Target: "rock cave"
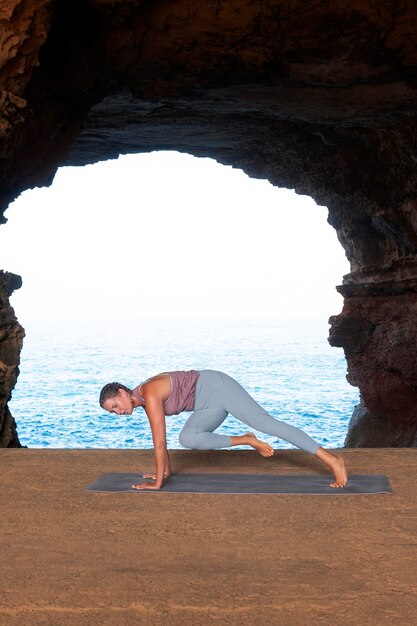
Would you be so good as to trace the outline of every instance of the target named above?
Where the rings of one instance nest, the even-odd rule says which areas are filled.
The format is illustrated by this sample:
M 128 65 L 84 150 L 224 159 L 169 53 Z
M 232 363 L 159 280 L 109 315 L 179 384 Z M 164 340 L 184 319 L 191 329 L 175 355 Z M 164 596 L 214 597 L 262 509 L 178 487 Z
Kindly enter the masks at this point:
M 376 3 L 366 0 L 303 3 L 299 0 L 229 0 L 162 0 L 158 3 L 143 0 L 4 0 L 0 9 L 0 134 L 1 140 L 0 215 L 23 190 L 51 184 L 58 166 L 83 165 L 129 153 L 174 150 L 211 158 L 282 187 L 293 189 L 328 207 L 329 218 L 350 263 L 350 271 L 336 288 L 344 297 L 343 311 L 330 317 L 329 343 L 345 351 L 348 382 L 359 388 L 361 401 L 352 415 L 345 444 L 349 447 L 417 447 L 417 358 L 415 329 L 417 320 L 417 83 L 417 9 L 411 0 Z M 21 446 L 8 402 L 17 379 L 24 332 L 8 299 L 22 283 L 11 267 L 0 273 L 0 448 Z

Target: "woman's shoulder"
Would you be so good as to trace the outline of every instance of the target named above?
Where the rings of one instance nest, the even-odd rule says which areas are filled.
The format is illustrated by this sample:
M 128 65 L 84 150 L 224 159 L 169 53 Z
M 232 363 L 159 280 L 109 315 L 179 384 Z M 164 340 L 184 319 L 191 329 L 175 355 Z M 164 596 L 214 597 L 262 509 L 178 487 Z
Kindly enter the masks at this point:
M 150 378 L 145 381 L 141 386 L 141 394 L 144 398 L 147 396 L 158 396 L 163 399 L 166 395 L 169 395 L 170 387 L 170 379 L 168 373 L 161 373 Z

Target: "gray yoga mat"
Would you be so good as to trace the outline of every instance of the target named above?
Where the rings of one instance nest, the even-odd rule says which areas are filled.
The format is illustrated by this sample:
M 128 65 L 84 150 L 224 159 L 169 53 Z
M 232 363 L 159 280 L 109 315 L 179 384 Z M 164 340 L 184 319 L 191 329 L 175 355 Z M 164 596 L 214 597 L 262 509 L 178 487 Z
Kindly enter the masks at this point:
M 331 475 L 313 475 L 305 474 L 301 475 L 253 474 L 230 474 L 210 473 L 206 474 L 190 473 L 173 474 L 166 482 L 161 490 L 140 490 L 132 489 L 130 485 L 148 481 L 140 473 L 106 473 L 86 487 L 86 491 L 101 492 L 167 493 L 201 493 L 224 494 L 295 494 L 338 495 L 392 493 L 388 478 L 384 475 L 350 475 L 347 484 L 344 488 L 333 488 L 328 485 L 332 480 Z

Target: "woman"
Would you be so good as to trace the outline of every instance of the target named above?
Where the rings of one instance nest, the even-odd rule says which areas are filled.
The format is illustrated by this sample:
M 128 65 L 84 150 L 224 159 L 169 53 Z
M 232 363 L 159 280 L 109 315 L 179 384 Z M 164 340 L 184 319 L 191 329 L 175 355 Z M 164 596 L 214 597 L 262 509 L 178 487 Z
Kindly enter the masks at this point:
M 294 445 L 315 455 L 327 465 L 334 474 L 335 481 L 329 485 L 336 488 L 344 487 L 348 481 L 343 459 L 323 449 L 304 432 L 273 417 L 256 402 L 237 381 L 225 373 L 214 370 L 189 370 L 165 372 L 154 376 L 132 389 L 116 382 L 105 385 L 100 394 L 100 406 L 106 410 L 119 415 L 131 414 L 134 408 L 144 407 L 149 420 L 153 436 L 156 473 L 144 474 L 144 478 L 152 478 L 154 482 L 149 482 L 132 485 L 134 489 L 146 489 L 159 490 L 172 473 L 166 445 L 165 415 L 178 414 L 183 411 L 193 411 L 186 422 L 179 436 L 179 442 L 183 447 L 203 450 L 241 445 L 249 445 L 266 457 L 272 456 L 274 452 L 272 446 L 260 440 L 251 432 L 238 436 L 228 436 L 213 432 L 224 420 L 229 413 L 252 428 L 286 440 Z

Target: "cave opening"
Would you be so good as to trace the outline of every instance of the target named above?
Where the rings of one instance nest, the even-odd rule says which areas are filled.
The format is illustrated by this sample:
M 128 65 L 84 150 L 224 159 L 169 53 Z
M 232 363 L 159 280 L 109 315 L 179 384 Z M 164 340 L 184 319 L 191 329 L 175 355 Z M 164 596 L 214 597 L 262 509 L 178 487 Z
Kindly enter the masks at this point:
M 0 215 L 22 190 L 49 184 L 59 165 L 81 166 L 123 154 L 164 150 L 186 152 L 240 168 L 250 176 L 268 179 L 272 184 L 306 194 L 329 209 L 329 218 L 352 266 L 337 289 L 344 298 L 343 311 L 331 319 L 330 341 L 345 351 L 350 383 L 360 389 L 361 406 L 349 428 L 350 437 L 345 446 L 417 446 L 417 365 L 415 354 L 417 248 L 415 156 L 417 152 L 415 67 L 415 8 L 411 2 L 399 10 L 396 3 L 388 4 L 382 13 L 367 3 L 300 4 L 294 11 L 281 2 L 218 4 L 190 2 L 185 12 L 181 3 L 111 2 L 68 2 L 19 3 L 13 0 L 3 12 L 4 46 L 0 77 L 1 138 Z M 0 343 L 0 447 L 13 445 L 13 421 L 7 405 L 16 381 L 22 334 L 9 303 L 9 294 L 19 286 L 19 278 L 0 271 L 1 338 Z
M 233 374 L 272 413 L 309 430 L 324 445 L 342 446 L 358 392 L 345 381 L 346 363 L 342 352 L 327 345 L 328 317 L 339 312 L 343 301 L 334 288 L 349 267 L 335 232 L 327 222 L 327 209 L 310 199 L 206 158 L 172 152 L 128 155 L 91 166 L 60 168 L 52 187 L 27 191 L 9 208 L 7 225 L 0 232 L 5 266 L 23 276 L 23 287 L 12 296 L 12 304 L 27 333 L 23 350 L 20 376 L 10 404 L 22 444 L 31 447 L 151 447 L 150 434 L 141 420 L 127 415 L 116 424 L 114 418 L 104 415 L 97 404 L 98 389 L 108 380 L 124 378 L 130 385 L 162 370 L 213 367 Z M 169 419 L 168 446 L 179 447 L 177 436 L 185 419 Z M 223 427 L 225 433 L 237 427 L 230 415 Z

